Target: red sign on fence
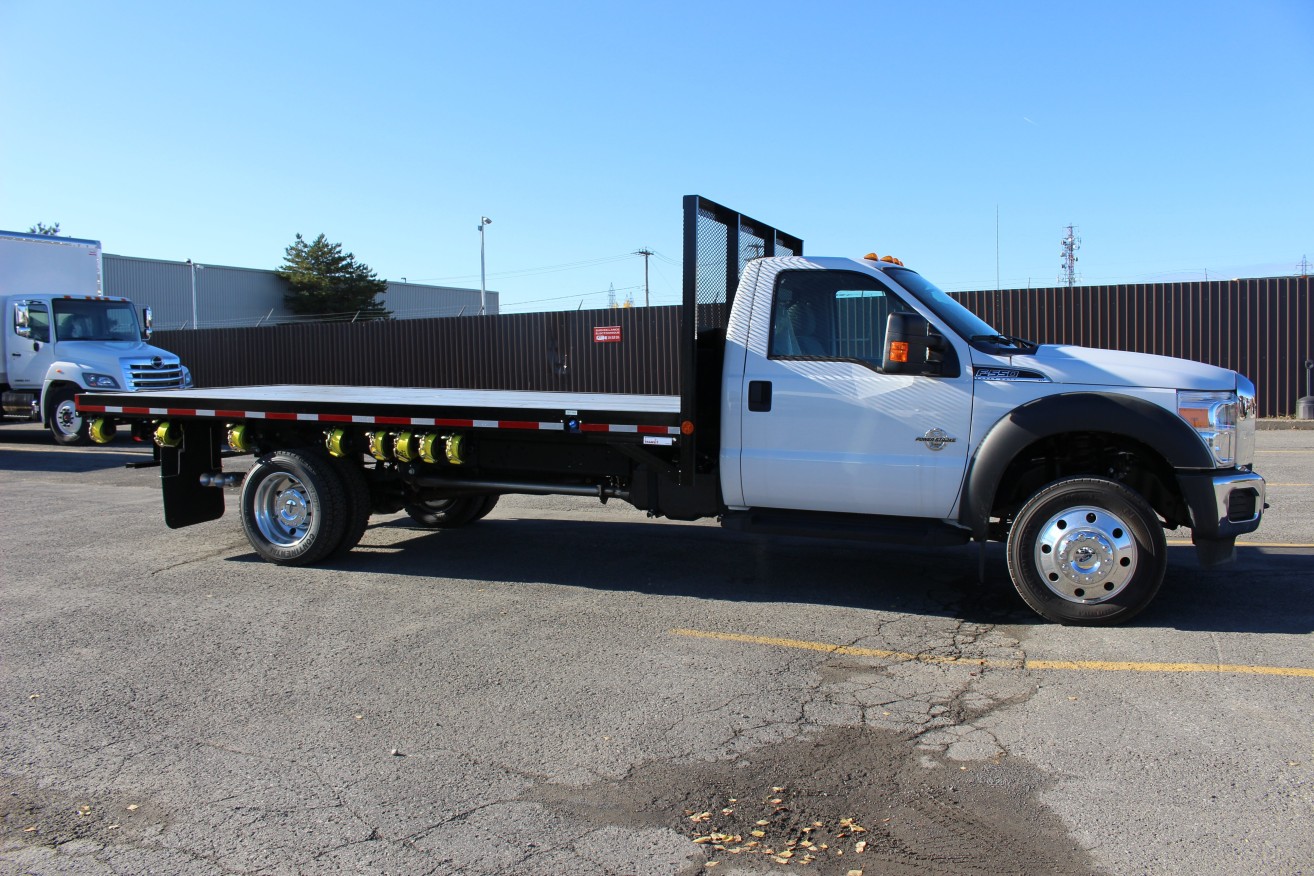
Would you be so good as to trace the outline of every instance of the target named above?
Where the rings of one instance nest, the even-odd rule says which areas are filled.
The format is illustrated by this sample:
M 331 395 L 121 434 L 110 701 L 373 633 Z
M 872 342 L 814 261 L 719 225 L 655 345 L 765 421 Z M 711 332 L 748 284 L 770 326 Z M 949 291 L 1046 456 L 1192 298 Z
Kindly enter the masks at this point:
M 621 326 L 595 326 L 593 329 L 593 338 L 596 343 L 601 343 L 620 342 L 622 338 L 621 333 Z

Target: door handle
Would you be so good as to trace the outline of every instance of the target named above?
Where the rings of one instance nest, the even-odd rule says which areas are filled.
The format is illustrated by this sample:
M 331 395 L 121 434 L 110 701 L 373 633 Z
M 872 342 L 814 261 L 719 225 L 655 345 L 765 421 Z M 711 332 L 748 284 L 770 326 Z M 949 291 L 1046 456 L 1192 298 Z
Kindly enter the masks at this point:
M 758 380 L 749 382 L 748 393 L 748 410 L 755 412 L 770 412 L 772 403 L 772 382 Z

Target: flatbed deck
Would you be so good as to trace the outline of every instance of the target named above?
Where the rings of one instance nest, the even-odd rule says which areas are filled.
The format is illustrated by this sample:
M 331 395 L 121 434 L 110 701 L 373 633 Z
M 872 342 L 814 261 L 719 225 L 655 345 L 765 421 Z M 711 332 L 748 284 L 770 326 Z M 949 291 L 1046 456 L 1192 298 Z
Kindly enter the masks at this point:
M 78 395 L 78 408 L 82 413 L 178 419 L 262 420 L 394 426 L 575 431 L 579 432 L 679 436 L 680 397 L 676 396 L 556 392 L 307 385 L 271 385 L 125 393 L 88 392 Z

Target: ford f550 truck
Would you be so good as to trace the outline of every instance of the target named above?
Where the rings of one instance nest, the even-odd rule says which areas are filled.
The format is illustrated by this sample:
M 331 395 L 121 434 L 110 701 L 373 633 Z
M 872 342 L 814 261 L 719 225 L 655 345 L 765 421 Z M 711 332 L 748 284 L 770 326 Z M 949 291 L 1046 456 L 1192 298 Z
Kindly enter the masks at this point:
M 751 532 L 937 545 L 1004 540 L 1011 579 L 1025 602 L 1050 621 L 1108 625 L 1128 620 L 1152 601 L 1166 573 L 1165 527 L 1190 526 L 1199 557 L 1207 566 L 1233 558 L 1235 537 L 1259 527 L 1266 482 L 1251 469 L 1256 424 L 1255 387 L 1234 371 L 1171 358 L 1033 343 L 1001 334 L 896 258 L 805 258 L 800 240 L 695 195 L 685 198 L 684 300 L 678 396 L 370 387 L 268 386 L 156 392 L 138 397 L 95 391 L 79 396 L 78 408 L 103 430 L 121 422 L 154 442 L 161 473 L 166 524 L 175 529 L 222 516 L 225 487 L 239 484 L 242 525 L 254 550 L 268 561 L 292 566 L 317 562 L 354 547 L 372 514 L 406 510 L 423 525 L 452 528 L 477 521 L 506 493 L 567 494 L 621 499 L 652 515 L 684 520 L 714 517 L 727 527 Z M 222 470 L 233 452 L 256 454 L 245 477 Z
M 148 314 L 144 314 L 146 326 L 139 326 L 134 304 L 127 299 L 102 296 L 101 249 L 99 241 L 0 231 L 0 304 L 4 310 L 3 360 L 0 364 L 0 386 L 4 414 L 44 420 L 57 443 L 89 444 L 89 423 L 80 416 L 73 401 L 76 393 L 87 388 L 133 391 L 155 388 L 182 388 L 190 385 L 190 375 L 177 356 L 146 343 L 150 330 Z

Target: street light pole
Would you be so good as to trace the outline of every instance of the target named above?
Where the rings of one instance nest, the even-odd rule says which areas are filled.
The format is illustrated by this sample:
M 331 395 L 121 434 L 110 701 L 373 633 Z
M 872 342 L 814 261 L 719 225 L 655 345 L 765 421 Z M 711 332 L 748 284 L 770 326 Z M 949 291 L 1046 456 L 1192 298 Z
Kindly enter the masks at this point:
M 193 330 L 198 329 L 198 301 L 197 296 L 196 273 L 198 266 L 189 258 L 187 261 L 190 271 L 191 291 L 192 324 Z
M 481 266 L 481 299 L 480 314 L 485 316 L 487 312 L 486 299 L 485 241 L 484 230 L 485 226 L 491 224 L 492 220 L 485 216 L 481 216 L 480 223 L 478 227 L 480 234 Z

